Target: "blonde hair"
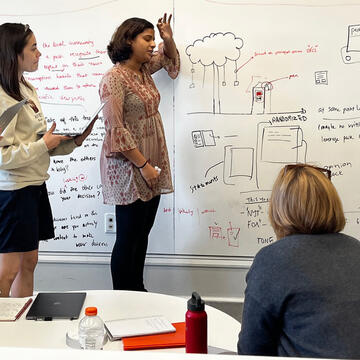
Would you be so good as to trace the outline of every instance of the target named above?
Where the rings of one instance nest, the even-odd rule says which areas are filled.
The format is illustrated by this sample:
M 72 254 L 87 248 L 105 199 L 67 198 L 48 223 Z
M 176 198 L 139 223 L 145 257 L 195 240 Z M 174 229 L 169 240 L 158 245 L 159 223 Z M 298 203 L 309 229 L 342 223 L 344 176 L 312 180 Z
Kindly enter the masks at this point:
M 334 186 L 325 174 L 322 169 L 306 164 L 287 165 L 282 169 L 274 183 L 270 200 L 269 215 L 270 221 L 273 228 L 278 239 L 293 234 L 312 234 L 333 233 L 340 232 L 345 227 L 345 219 L 342 204 L 338 194 Z

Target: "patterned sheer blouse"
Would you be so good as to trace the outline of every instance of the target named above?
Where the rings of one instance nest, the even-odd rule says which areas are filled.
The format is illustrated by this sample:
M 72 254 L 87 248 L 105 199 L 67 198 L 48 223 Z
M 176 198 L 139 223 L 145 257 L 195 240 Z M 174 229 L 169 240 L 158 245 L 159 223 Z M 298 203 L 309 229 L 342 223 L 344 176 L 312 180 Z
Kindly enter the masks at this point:
M 169 160 L 161 117 L 158 108 L 160 100 L 160 95 L 150 75 L 164 67 L 171 78 L 175 79 L 179 73 L 180 65 L 179 55 L 174 59 L 170 59 L 164 54 L 163 44 L 159 44 L 159 52 L 154 54 L 149 63 L 144 64 L 141 69 L 141 75 L 119 63 L 115 64 L 102 78 L 99 91 L 101 102 L 107 101 L 103 111 L 106 132 L 101 152 L 100 165 L 103 197 L 105 204 L 124 205 L 132 203 L 139 199 L 147 201 L 160 194 L 173 192 Z M 137 148 L 153 166 L 158 166 L 161 170 L 157 186 L 151 189 L 147 185 L 140 172 L 133 164 L 122 155 L 122 152 Z

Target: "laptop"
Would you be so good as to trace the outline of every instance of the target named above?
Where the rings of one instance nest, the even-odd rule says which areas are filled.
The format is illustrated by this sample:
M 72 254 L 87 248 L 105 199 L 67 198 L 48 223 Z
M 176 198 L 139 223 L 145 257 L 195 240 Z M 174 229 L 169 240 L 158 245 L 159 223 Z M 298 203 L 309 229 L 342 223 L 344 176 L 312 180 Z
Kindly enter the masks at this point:
M 60 127 L 55 129 L 53 133 L 55 135 L 61 135 L 74 137 L 75 136 L 81 135 L 95 118 L 100 112 L 103 108 L 107 102 L 103 102 L 105 103 L 102 103 L 90 118 L 90 119 L 86 121 L 83 125 L 77 129 L 70 129 L 62 128 Z M 41 135 L 44 135 L 46 131 L 42 131 L 37 134 Z
M 23 99 L 23 100 L 19 102 L 5 110 L 1 116 L 0 117 L 0 126 L 1 132 L 8 126 L 11 121 L 19 111 L 22 107 L 27 101 L 27 99 Z
M 62 293 L 39 293 L 35 299 L 26 316 L 26 320 L 39 320 L 50 321 L 54 319 L 78 319 L 86 296 L 85 292 L 78 293 L 74 292 L 64 292 Z

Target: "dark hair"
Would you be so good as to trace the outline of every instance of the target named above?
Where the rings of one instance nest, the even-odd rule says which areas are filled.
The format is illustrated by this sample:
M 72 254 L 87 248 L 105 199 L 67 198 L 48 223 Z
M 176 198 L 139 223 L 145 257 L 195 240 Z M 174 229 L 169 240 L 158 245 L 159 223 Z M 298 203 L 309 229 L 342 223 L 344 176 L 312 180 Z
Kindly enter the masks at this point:
M 122 23 L 115 31 L 107 48 L 108 55 L 113 63 L 120 62 L 129 59 L 132 53 L 132 48 L 129 42 L 135 39 L 137 35 L 138 35 L 147 29 L 154 29 L 153 24 L 148 21 L 144 19 L 138 18 L 129 18 Z
M 26 81 L 24 77 L 22 76 L 19 83 L 18 62 L 18 55 L 22 54 L 32 32 L 28 25 L 26 25 L 19 23 L 5 23 L 0 26 L 0 85 L 7 94 L 20 102 L 23 98 L 20 91 L 20 81 L 26 86 L 31 89 L 30 85 Z

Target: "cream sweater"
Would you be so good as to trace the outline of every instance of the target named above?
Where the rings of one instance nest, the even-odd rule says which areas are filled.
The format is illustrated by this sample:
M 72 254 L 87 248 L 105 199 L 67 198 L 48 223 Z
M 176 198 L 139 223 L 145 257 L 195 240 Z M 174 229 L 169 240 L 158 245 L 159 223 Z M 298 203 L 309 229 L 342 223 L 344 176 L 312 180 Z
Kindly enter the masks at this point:
M 36 91 L 32 86 L 32 90 L 21 84 L 21 92 L 24 97 L 33 101 L 38 109 L 37 114 L 28 103 L 24 105 L 1 135 L 4 138 L 0 140 L 0 190 L 13 190 L 22 188 L 31 185 L 40 185 L 50 177 L 47 172 L 50 162 L 50 155 L 64 155 L 72 152 L 76 145 L 73 140 L 63 141 L 56 149 L 49 151 L 44 141 L 37 133 L 46 130 L 47 126 Z M 7 95 L 0 86 L 0 115 L 9 107 L 17 103 L 18 101 Z

